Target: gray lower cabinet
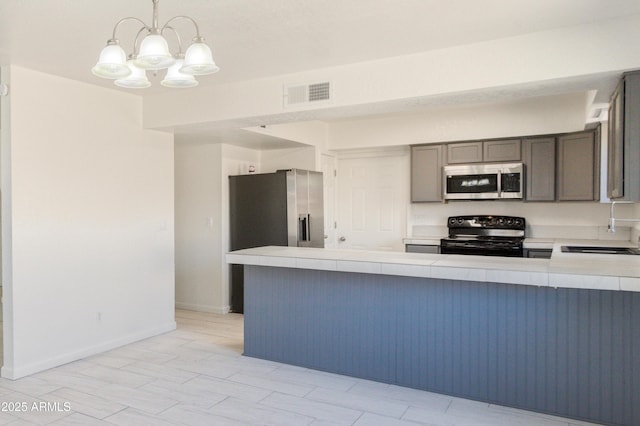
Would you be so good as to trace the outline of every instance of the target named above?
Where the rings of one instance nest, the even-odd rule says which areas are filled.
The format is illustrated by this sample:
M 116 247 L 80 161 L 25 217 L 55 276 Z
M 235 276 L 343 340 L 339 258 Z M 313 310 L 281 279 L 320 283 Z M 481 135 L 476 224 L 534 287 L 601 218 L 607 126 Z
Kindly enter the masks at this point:
M 609 115 L 608 156 L 608 196 L 614 200 L 640 201 L 640 125 L 638 119 L 640 115 L 640 72 L 632 72 L 624 75 L 610 101 Z
M 530 258 L 537 258 L 548 259 L 552 257 L 552 249 L 525 249 L 525 257 Z
M 525 166 L 526 178 L 525 182 L 526 188 L 526 201 L 554 201 L 556 182 L 555 176 L 556 158 L 556 139 L 553 137 L 525 139 L 523 142 L 523 159 Z
M 444 149 L 443 145 L 425 145 L 421 146 L 413 146 L 411 149 L 411 202 L 438 202 L 443 200 L 443 195 L 442 170 L 444 159 Z
M 557 195 L 559 201 L 591 201 L 599 199 L 599 139 L 594 131 L 565 134 L 558 138 L 557 169 Z
M 405 244 L 405 251 L 408 252 L 417 253 L 421 253 L 440 254 L 440 245 L 432 245 L 410 244 Z

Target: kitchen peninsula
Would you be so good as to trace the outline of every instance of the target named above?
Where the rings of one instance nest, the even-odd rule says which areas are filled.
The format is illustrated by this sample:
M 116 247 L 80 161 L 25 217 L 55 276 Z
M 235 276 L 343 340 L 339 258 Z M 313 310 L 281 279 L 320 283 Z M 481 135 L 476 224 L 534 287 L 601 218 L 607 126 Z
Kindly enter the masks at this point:
M 347 375 L 552 414 L 608 424 L 640 425 L 640 256 L 600 255 L 562 253 L 557 242 L 551 259 L 497 258 L 470 256 L 277 247 L 263 247 L 227 253 L 227 263 L 245 265 L 245 355 Z

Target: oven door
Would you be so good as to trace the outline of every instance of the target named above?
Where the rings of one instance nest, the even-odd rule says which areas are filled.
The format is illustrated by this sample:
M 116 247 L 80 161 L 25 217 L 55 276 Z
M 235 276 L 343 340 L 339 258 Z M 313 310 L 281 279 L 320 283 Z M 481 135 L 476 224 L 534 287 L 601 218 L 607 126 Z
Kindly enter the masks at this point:
M 449 239 L 441 239 L 440 254 L 447 254 L 477 255 L 488 256 L 517 257 L 523 257 L 524 253 L 522 240 L 483 241 L 473 240 Z

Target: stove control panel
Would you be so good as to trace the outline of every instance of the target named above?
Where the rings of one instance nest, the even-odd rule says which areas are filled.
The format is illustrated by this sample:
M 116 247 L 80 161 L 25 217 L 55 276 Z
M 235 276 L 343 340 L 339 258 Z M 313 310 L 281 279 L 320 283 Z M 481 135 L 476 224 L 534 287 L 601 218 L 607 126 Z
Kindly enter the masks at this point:
M 503 216 L 494 216 L 488 215 L 486 216 L 452 216 L 448 218 L 447 226 L 450 228 L 473 228 L 496 229 L 504 229 L 525 230 L 525 219 L 521 217 Z

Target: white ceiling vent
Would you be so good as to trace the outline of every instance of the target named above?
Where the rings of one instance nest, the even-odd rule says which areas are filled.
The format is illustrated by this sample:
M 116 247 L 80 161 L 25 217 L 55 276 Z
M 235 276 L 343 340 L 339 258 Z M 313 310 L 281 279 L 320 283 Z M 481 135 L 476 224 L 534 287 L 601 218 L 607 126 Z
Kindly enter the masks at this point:
M 321 82 L 305 84 L 285 85 L 284 90 L 284 107 L 295 106 L 300 106 L 325 103 L 332 100 L 331 83 L 324 81 L 326 82 Z

